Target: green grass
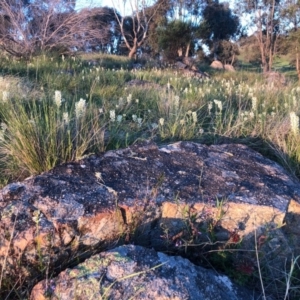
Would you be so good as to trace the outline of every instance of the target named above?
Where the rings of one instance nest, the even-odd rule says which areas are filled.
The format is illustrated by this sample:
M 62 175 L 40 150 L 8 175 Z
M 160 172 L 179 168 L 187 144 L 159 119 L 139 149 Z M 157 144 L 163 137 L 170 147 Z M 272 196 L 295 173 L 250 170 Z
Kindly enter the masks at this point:
M 127 146 L 140 138 L 150 138 L 159 143 L 180 140 L 194 140 L 206 143 L 213 143 L 228 140 L 247 144 L 279 161 L 292 172 L 299 175 L 300 144 L 298 134 L 292 134 L 290 128 L 290 112 L 300 113 L 300 106 L 297 101 L 300 91 L 294 84 L 279 88 L 267 86 L 260 74 L 244 71 L 234 73 L 218 72 L 209 80 L 198 80 L 177 75 L 171 70 L 148 69 L 135 71 L 122 68 L 123 63 L 129 64 L 128 59 L 123 57 L 89 54 L 82 57 L 69 57 L 69 58 L 41 56 L 29 62 L 13 60 L 8 65 L 7 58 L 0 58 L 0 67 L 5 78 L 18 78 L 12 80 L 24 83 L 16 89 L 16 85 L 0 85 L 0 99 L 4 91 L 9 90 L 9 100 L 0 103 L 0 121 L 4 127 L 0 144 L 0 162 L 4 171 L 1 180 L 3 182 L 48 170 L 57 164 L 76 159 L 85 154 Z M 145 89 L 138 87 L 127 87 L 126 83 L 133 79 L 146 80 L 156 84 Z M 75 103 L 81 99 L 86 99 L 86 112 L 79 121 L 75 115 Z M 54 101 L 55 91 L 60 91 L 62 96 L 61 106 L 57 107 Z M 104 64 L 115 64 L 120 69 L 104 68 Z M 66 126 L 63 117 L 67 112 L 70 121 Z M 222 106 L 221 111 L 217 105 L 218 101 Z
M 104 68 L 109 69 L 122 69 L 120 68 L 126 69 L 130 69 L 132 65 L 132 62 L 128 57 L 124 56 L 113 55 L 98 53 L 83 53 L 80 55 L 80 59 L 90 65 L 93 64 L 97 64 Z

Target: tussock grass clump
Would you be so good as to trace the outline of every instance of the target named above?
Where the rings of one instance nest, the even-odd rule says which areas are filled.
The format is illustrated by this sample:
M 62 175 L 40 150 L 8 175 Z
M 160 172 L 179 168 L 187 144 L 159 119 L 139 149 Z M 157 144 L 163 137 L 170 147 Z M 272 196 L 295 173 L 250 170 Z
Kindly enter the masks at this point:
M 21 177 L 39 173 L 51 169 L 57 164 L 77 159 L 84 155 L 88 150 L 92 151 L 95 148 L 103 151 L 104 135 L 104 122 L 99 116 L 98 109 L 90 102 L 88 106 L 85 100 L 81 99 L 73 104 L 63 103 L 60 91 L 56 91 L 52 99 L 44 98 L 40 100 L 30 100 L 26 101 L 18 99 L 8 100 L 0 104 L 1 131 L 0 132 L 0 163 L 8 177 L 22 176 Z

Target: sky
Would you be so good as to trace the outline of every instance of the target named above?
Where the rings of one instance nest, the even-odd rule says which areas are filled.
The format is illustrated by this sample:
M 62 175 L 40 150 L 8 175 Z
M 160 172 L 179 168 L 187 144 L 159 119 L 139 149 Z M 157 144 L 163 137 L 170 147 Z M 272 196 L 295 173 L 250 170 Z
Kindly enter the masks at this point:
M 111 6 L 111 4 L 112 2 L 108 0 L 76 0 L 76 9 L 80 9 L 84 7 L 93 6 Z
M 113 1 L 111 0 L 76 0 L 76 9 L 80 9 L 86 7 L 92 6 L 105 7 L 103 6 L 113 7 Z M 225 0 L 223 1 L 227 1 L 230 3 L 230 7 L 232 8 L 234 4 L 235 0 Z M 118 3 L 124 3 L 122 2 L 127 0 L 114 0 L 116 6 L 118 6 Z M 118 7 L 116 7 L 117 10 L 122 14 L 123 14 L 122 9 Z M 128 9 L 127 11 L 127 15 L 131 13 L 130 9 Z M 153 2 L 151 0 L 148 2 Z M 220 1 L 223 2 L 222 0 Z M 147 2 L 149 1 L 145 1 Z
M 84 7 L 94 6 L 105 7 L 103 6 L 113 7 L 113 1 L 111 0 L 76 0 L 76 9 L 80 9 Z M 117 6 L 118 2 L 124 2 L 121 0 L 116 0 L 114 1 L 116 5 Z M 117 7 L 116 7 L 119 12 L 121 12 L 121 9 L 120 9 Z

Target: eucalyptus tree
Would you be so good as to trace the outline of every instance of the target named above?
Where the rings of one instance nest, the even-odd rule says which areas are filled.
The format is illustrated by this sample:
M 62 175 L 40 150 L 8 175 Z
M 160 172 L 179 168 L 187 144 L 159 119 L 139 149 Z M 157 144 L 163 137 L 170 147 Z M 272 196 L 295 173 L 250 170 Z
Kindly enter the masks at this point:
M 123 41 L 129 52 L 128 54 L 129 58 L 135 57 L 138 50 L 146 41 L 148 37 L 150 25 L 162 5 L 164 5 L 165 1 L 159 1 L 153 4 L 151 0 L 112 0 L 113 7 L 122 37 Z M 117 7 L 119 8 L 120 12 L 123 17 L 118 14 Z
M 107 52 L 115 52 L 116 45 L 116 41 L 119 39 L 120 35 L 119 29 L 114 9 L 110 7 L 104 6 L 106 7 L 96 7 L 86 10 L 81 11 L 80 13 L 86 15 L 86 19 L 84 21 L 88 30 L 87 32 L 81 32 L 82 36 L 78 38 L 79 42 L 81 40 L 83 44 L 82 49 L 87 50 Z M 122 17 L 118 14 L 117 14 L 118 18 Z
M 239 8 L 241 12 L 248 15 L 251 20 L 250 22 L 251 26 L 255 29 L 254 35 L 256 39 L 257 45 L 260 51 L 261 61 L 263 72 L 267 72 L 272 69 L 274 54 L 275 54 L 276 46 L 277 41 L 280 34 L 283 23 L 283 16 L 282 14 L 284 6 L 284 0 L 243 0 L 238 3 Z
M 190 50 L 193 50 L 193 46 L 192 44 L 194 40 L 193 33 L 193 27 L 191 22 L 185 22 L 179 19 L 175 19 L 167 23 L 163 28 L 159 28 L 157 32 L 158 38 L 158 42 L 160 49 L 162 49 L 165 57 L 167 60 L 172 61 L 176 60 L 176 58 L 181 57 L 188 57 Z
M 216 55 L 217 55 L 219 61 L 220 61 L 224 64 L 228 64 L 233 65 L 235 61 L 236 56 L 240 54 L 239 48 L 237 44 L 232 42 L 228 40 L 221 40 L 216 51 Z
M 300 0 L 286 0 L 286 4 L 283 9 L 282 16 L 283 21 L 285 25 L 285 30 L 282 35 L 284 36 L 283 40 L 285 44 L 284 48 L 286 48 L 288 53 L 292 58 L 292 62 L 295 64 L 298 76 L 299 82 L 300 80 L 300 23 Z
M 221 53 L 220 52 L 219 45 L 221 41 L 227 41 L 237 33 L 239 29 L 240 23 L 238 16 L 234 15 L 232 11 L 229 6 L 229 3 L 220 3 L 217 1 L 209 1 L 206 5 L 202 12 L 203 19 L 200 28 L 200 36 L 210 45 L 211 51 L 214 57 L 217 58 L 217 52 Z
M 167 0 L 165 7 L 165 18 L 163 23 L 162 21 L 156 29 L 157 43 L 158 47 L 163 51 L 165 57 L 169 60 L 173 60 L 177 57 L 187 57 L 194 53 L 198 39 L 198 29 L 200 24 L 201 14 L 201 10 L 204 4 L 203 0 Z
M 170 0 L 170 7 L 167 24 L 162 28 L 159 29 L 158 34 L 161 47 L 168 55 L 174 57 L 176 51 L 180 57 L 181 56 L 188 57 L 190 54 L 194 54 L 197 48 L 201 49 L 202 44 L 208 44 L 215 57 L 216 55 L 220 41 L 229 39 L 236 34 L 239 28 L 239 18 L 235 15 L 229 7 L 228 3 L 219 3 L 218 1 L 204 0 L 190 0 L 186 1 L 180 0 Z M 221 47 L 218 52 L 220 53 Z

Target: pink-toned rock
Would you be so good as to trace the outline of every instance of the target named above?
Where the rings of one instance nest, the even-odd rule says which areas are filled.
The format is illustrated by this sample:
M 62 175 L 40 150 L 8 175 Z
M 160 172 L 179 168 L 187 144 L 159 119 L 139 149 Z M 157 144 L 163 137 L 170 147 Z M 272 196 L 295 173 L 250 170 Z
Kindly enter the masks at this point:
M 212 62 L 210 66 L 211 68 L 216 69 L 222 69 L 223 71 L 224 67 L 223 65 L 222 62 L 216 60 Z
M 231 72 L 235 72 L 235 69 L 232 65 L 226 64 L 225 63 L 224 68 L 225 70 Z

